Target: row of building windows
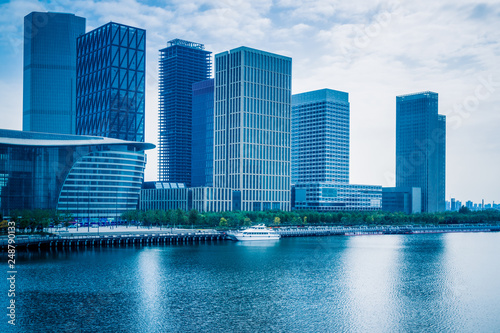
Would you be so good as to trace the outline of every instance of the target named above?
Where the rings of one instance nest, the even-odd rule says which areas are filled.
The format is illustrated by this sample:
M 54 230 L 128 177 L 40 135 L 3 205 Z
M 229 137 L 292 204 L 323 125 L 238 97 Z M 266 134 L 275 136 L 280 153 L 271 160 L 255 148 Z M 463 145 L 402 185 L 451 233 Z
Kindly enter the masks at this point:
M 247 66 L 243 66 L 244 75 L 243 80 L 245 83 L 250 82 L 268 86 L 279 89 L 280 88 L 290 90 L 290 79 L 289 75 L 284 74 L 272 71 L 261 70 Z M 238 76 L 235 81 L 239 81 L 239 76 Z

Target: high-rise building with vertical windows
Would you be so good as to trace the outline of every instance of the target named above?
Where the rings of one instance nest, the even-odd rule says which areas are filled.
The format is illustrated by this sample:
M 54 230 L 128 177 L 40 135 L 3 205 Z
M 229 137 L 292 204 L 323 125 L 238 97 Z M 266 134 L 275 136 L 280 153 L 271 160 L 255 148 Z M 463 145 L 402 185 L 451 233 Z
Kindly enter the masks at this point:
M 273 209 L 290 210 L 290 125 L 292 58 L 244 47 L 231 50 L 215 55 L 214 164 L 214 188 L 230 188 L 233 192 L 233 210 L 256 211 Z
M 349 127 L 350 121 L 348 93 L 329 89 L 324 89 L 292 95 L 292 184 L 300 182 L 323 182 L 327 181 L 349 184 Z
M 160 51 L 159 72 L 159 180 L 172 183 L 184 183 L 189 186 L 191 182 L 192 114 L 192 85 L 197 82 L 209 79 L 211 71 L 211 52 L 205 50 L 203 44 L 195 43 L 179 39 L 175 39 L 168 42 L 168 46 Z
M 324 211 L 372 211 L 381 209 L 382 190 L 381 186 L 349 184 L 350 111 L 349 97 L 348 93 L 329 89 L 322 89 L 298 94 L 292 96 L 292 184 L 294 184 L 292 205 L 294 209 L 300 209 Z
M 77 134 L 107 137 L 131 141 L 144 141 L 145 89 L 145 64 L 146 30 L 111 22 L 77 38 Z
M 213 160 L 214 114 L 214 79 L 210 79 L 193 84 L 192 113 L 192 147 L 191 170 L 191 187 L 201 187 L 206 186 L 211 187 L 213 184 Z
M 76 41 L 78 36 L 85 33 L 85 18 L 79 17 L 72 14 L 45 12 L 33 12 L 24 17 L 24 58 L 23 81 L 23 130 L 27 131 L 70 134 L 75 134 L 76 98 Z
M 438 93 L 428 92 L 405 95 L 396 97 L 396 187 L 420 187 L 422 198 L 422 212 L 428 212 L 445 211 L 445 162 L 446 140 L 446 116 L 438 114 Z

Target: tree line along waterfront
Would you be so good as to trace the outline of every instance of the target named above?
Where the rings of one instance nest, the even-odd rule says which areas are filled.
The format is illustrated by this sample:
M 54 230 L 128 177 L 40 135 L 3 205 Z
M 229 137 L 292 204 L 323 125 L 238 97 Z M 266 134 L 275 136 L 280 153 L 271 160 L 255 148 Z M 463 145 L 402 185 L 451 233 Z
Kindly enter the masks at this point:
M 441 224 L 488 223 L 500 223 L 500 210 L 471 211 L 464 207 L 458 212 L 423 213 L 415 214 L 394 213 L 382 211 L 366 212 L 327 212 L 305 211 L 254 211 L 200 212 L 196 210 L 184 211 L 180 209 L 170 210 L 151 210 L 143 211 L 137 210 L 127 211 L 121 214 L 121 219 L 118 223 L 124 225 L 129 225 L 177 227 L 195 227 L 199 228 L 206 227 L 222 229 L 228 229 L 249 226 L 255 224 L 263 223 L 269 226 L 316 225 L 340 225 L 344 226 L 361 225 L 378 225 Z M 53 226 L 60 226 L 69 227 L 77 223 L 71 214 L 54 210 L 38 210 L 21 210 L 12 212 L 10 220 L 15 222 L 18 229 L 22 231 L 28 230 L 32 232 L 41 231 Z M 7 222 L 3 221 L 0 225 L 1 229 L 6 229 Z

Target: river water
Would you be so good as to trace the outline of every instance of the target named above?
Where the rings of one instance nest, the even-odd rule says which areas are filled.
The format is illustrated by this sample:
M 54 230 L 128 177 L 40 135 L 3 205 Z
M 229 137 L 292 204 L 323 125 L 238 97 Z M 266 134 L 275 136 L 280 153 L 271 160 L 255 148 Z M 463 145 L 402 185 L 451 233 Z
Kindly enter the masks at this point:
M 458 233 L 454 234 L 396 235 L 290 238 L 267 242 L 221 242 L 184 245 L 166 245 L 139 247 L 120 247 L 43 252 L 17 253 L 16 308 L 16 327 L 8 326 L 5 314 L 0 325 L 0 332 L 500 332 L 500 233 Z M 7 306 L 6 292 L 2 292 L 3 308 Z

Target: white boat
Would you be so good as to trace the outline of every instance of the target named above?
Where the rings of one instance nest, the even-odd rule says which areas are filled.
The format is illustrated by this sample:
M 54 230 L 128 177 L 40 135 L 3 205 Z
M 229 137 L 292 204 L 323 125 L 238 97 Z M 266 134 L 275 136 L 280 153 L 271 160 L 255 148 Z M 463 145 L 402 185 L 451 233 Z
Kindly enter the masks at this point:
M 273 230 L 268 228 L 263 224 L 259 224 L 243 230 L 232 233 L 228 233 L 229 236 L 239 241 L 256 240 L 276 240 L 280 239 L 280 235 Z

